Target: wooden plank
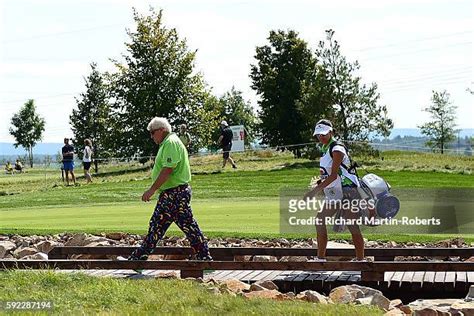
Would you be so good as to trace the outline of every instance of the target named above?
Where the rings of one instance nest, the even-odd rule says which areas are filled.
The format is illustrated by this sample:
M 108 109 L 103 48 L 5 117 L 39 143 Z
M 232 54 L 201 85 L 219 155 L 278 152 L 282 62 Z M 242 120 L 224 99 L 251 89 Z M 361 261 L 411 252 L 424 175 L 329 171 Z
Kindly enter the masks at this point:
M 453 257 L 458 256 L 464 258 L 474 256 L 474 247 L 468 248 L 392 248 L 388 249 L 384 248 L 368 248 L 364 251 L 367 256 L 381 257 L 404 256 Z M 225 258 L 237 255 L 259 255 L 282 256 L 313 256 L 315 249 L 311 248 L 273 248 L 263 247 L 259 248 L 239 247 L 234 248 L 228 247 L 227 248 L 221 247 L 210 247 L 210 253 L 217 258 L 221 257 Z M 95 254 L 128 255 L 137 247 L 123 247 L 119 246 L 101 247 L 66 247 L 56 247 L 51 250 L 50 254 L 50 258 L 60 258 L 61 256 L 73 254 Z M 191 248 L 187 247 L 156 247 L 152 253 L 156 255 L 170 254 L 181 255 L 189 255 L 193 252 Z M 336 248 L 330 248 L 326 250 L 328 257 L 334 256 L 339 257 L 353 257 L 353 248 L 346 248 L 342 249 Z
M 320 262 L 244 262 L 222 261 L 188 261 L 174 260 L 152 261 L 126 261 L 104 260 L 50 260 L 46 261 L 38 260 L 0 260 L 0 269 L 43 269 L 47 268 L 72 269 L 122 269 L 163 270 L 234 270 L 276 270 L 299 271 L 369 271 L 373 272 L 398 271 L 474 271 L 474 263 L 470 262 L 340 262 L 336 261 Z
M 266 276 L 261 279 L 262 280 L 273 280 L 283 271 L 275 270 L 277 271 L 273 270 L 268 270 L 271 272 Z
M 218 280 L 222 279 L 221 275 L 226 275 L 232 272 L 232 270 L 215 270 L 215 271 L 206 275 L 205 279 L 211 279 Z
M 253 281 L 255 276 L 259 274 L 265 270 L 254 270 L 256 271 L 251 271 L 253 272 L 249 274 L 240 280 L 244 281 Z
M 320 281 L 324 282 L 334 271 L 320 271 L 320 274 L 314 278 L 312 278 L 312 281 Z
M 436 271 L 435 274 L 435 280 L 433 284 L 433 288 L 436 290 L 440 290 L 444 289 L 445 285 L 444 282 L 446 274 L 446 272 L 444 271 Z
M 393 271 L 389 272 L 385 272 L 384 277 L 384 281 L 386 282 L 390 282 L 390 281 L 393 276 L 395 272 Z
M 467 279 L 469 284 L 474 284 L 474 272 L 467 272 Z
M 342 273 L 342 271 L 333 271 L 333 273 L 325 280 L 323 281 L 326 282 L 333 282 L 337 280 L 338 278 Z
M 281 272 L 272 279 L 275 281 L 281 281 L 285 280 L 289 278 L 291 278 L 292 274 L 295 271 L 279 271 Z
M 345 282 L 353 275 L 345 272 L 342 272 L 337 279 L 337 280 L 334 281 L 339 282 Z
M 243 281 L 241 280 L 245 280 L 246 276 L 251 274 L 255 271 L 253 270 L 242 270 L 244 271 L 240 274 L 236 276 L 237 279 Z
M 456 274 L 455 290 L 458 292 L 463 292 L 468 290 L 467 275 L 468 274 L 464 271 L 457 271 Z
M 287 276 L 289 277 L 283 280 L 286 282 L 293 282 L 299 275 L 303 273 L 303 271 L 292 271 L 291 275 Z
M 254 281 L 257 282 L 263 280 L 270 274 L 274 271 L 272 270 L 259 270 L 262 271 L 261 273 L 255 276 L 254 277 Z
M 406 271 L 403 276 L 401 282 L 404 283 L 410 283 L 411 285 L 412 279 L 413 277 L 415 272 L 413 271 Z
M 389 282 L 389 287 L 394 288 L 399 288 L 401 284 L 401 281 L 403 277 L 404 273 L 403 271 L 395 271 L 390 281 Z
M 420 290 L 421 289 L 423 285 L 423 281 L 425 273 L 426 272 L 420 271 L 422 272 L 418 271 L 419 272 L 415 272 L 412 279 L 412 285 L 411 289 L 414 291 Z
M 444 288 L 447 291 L 453 291 L 455 287 L 456 277 L 456 272 L 451 271 L 447 271 L 449 272 L 446 272 L 444 283 L 445 283 Z
M 444 283 L 445 278 L 446 274 L 446 272 L 444 271 L 437 271 L 435 275 L 435 278 L 434 283 Z
M 240 281 L 240 276 L 244 274 L 248 274 L 249 272 L 249 270 L 235 270 L 233 273 L 228 275 L 225 279 L 239 279 Z
M 361 279 L 361 275 L 359 274 L 354 274 L 349 278 L 348 282 L 359 282 Z
M 423 283 L 433 283 L 435 282 L 435 278 L 436 272 L 432 271 L 426 271 L 425 274 L 423 281 Z
M 301 272 L 303 273 L 299 273 L 293 280 L 293 282 L 302 282 L 311 275 L 310 274 L 309 272 Z
M 466 283 L 467 281 L 467 273 L 464 271 L 457 271 L 456 274 L 456 283 Z

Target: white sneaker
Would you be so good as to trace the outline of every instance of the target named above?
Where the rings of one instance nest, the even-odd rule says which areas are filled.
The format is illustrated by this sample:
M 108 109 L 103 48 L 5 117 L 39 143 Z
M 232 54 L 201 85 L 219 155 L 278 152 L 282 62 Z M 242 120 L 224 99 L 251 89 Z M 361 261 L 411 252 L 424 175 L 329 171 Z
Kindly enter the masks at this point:
M 128 261 L 128 259 L 122 256 L 117 256 L 116 260 L 121 261 Z
M 327 262 L 327 259 L 325 258 L 313 257 L 309 260 L 307 261 L 309 262 Z

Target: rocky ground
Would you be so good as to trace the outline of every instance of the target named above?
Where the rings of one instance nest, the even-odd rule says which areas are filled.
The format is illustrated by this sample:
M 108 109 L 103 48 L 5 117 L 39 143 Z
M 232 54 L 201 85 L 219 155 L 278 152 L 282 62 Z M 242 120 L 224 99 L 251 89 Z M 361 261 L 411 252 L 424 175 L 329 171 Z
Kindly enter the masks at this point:
M 226 294 L 235 295 L 240 295 L 248 299 L 261 298 L 280 300 L 303 300 L 311 303 L 328 304 L 345 304 L 368 305 L 375 306 L 384 311 L 386 316 L 405 315 L 425 316 L 466 315 L 474 315 L 474 285 L 471 290 L 466 299 L 448 299 L 426 300 L 417 300 L 406 305 L 399 299 L 391 300 L 385 297 L 381 291 L 367 287 L 356 285 L 346 285 L 335 288 L 326 296 L 311 290 L 307 290 L 296 294 L 292 292 L 285 293 L 281 293 L 273 282 L 269 281 L 264 281 L 253 283 L 252 285 L 233 279 L 217 282 L 212 279 L 204 283 L 208 290 L 218 295 Z M 197 281 L 202 282 L 199 278 Z
M 465 299 L 417 300 L 406 305 L 399 300 L 389 300 L 378 290 L 357 285 L 346 285 L 335 288 L 326 296 L 315 291 L 308 290 L 300 293 L 282 293 L 274 283 L 270 281 L 257 282 L 252 285 L 233 279 L 218 282 L 212 279 L 205 282 L 201 279 L 192 279 L 201 283 L 210 291 L 218 295 L 226 293 L 232 295 L 239 295 L 249 299 L 258 298 L 265 298 L 279 300 L 301 300 L 309 302 L 322 304 L 345 303 L 376 306 L 385 312 L 385 315 L 474 315 L 474 286 L 471 286 L 470 292 Z M 38 236 L 0 235 L 0 259 L 47 260 L 48 254 L 53 247 L 68 246 L 137 246 L 143 237 L 138 235 L 119 233 L 109 233 L 96 236 L 82 233 L 78 234 L 63 233 L 54 235 Z M 283 238 L 268 240 L 229 238 L 218 238 L 209 240 L 209 247 L 271 247 L 316 248 L 316 239 L 298 240 L 287 240 Z M 415 243 L 406 243 L 366 241 L 366 248 L 377 247 L 389 248 L 400 247 L 450 247 L 457 248 L 474 246 L 466 243 L 460 237 L 431 244 Z M 305 261 L 309 258 L 302 257 L 245 256 L 236 260 L 257 261 Z M 175 237 L 167 237 L 161 242 L 160 246 L 190 246 L 185 238 Z M 328 247 L 348 248 L 352 246 L 348 241 L 331 241 Z M 411 257 L 413 258 L 396 258 L 396 260 L 432 260 L 432 258 Z M 155 256 L 149 259 L 182 259 L 175 256 Z M 161 277 L 178 277 L 173 273 L 164 273 Z M 73 258 L 90 258 L 90 255 L 78 255 Z M 444 258 L 444 260 L 458 261 L 460 258 Z M 474 261 L 474 256 L 466 260 Z
M 92 235 L 83 233 L 75 234 L 64 233 L 60 234 L 40 236 L 0 235 L 0 259 L 24 259 L 47 260 L 49 251 L 54 247 L 67 246 L 138 246 L 144 236 L 116 232 L 118 233 L 104 233 L 100 235 Z M 227 238 L 216 238 L 209 240 L 209 247 L 280 247 L 303 248 L 317 248 L 316 239 L 294 240 L 289 240 L 281 238 L 267 240 L 251 239 Z M 473 247 L 473 244 L 468 244 L 461 238 L 456 238 L 432 243 L 397 243 L 393 241 L 384 242 L 374 241 L 366 241 L 366 248 L 425 247 L 450 247 L 454 248 L 469 247 Z M 286 261 L 290 260 L 299 261 L 305 261 L 310 258 L 302 257 L 282 257 L 280 258 L 268 256 L 245 256 L 236 260 L 249 261 Z M 183 237 L 166 237 L 161 241 L 160 246 L 189 246 L 187 239 Z M 345 240 L 329 241 L 328 248 L 352 248 L 351 244 Z M 396 260 L 430 260 L 433 258 L 419 257 L 413 257 L 409 258 L 396 258 Z M 444 258 L 451 261 L 459 261 L 461 258 L 454 257 Z M 85 256 L 76 256 L 76 258 L 88 258 Z M 470 258 L 469 261 L 474 261 L 474 258 Z M 154 259 L 160 259 L 158 255 Z

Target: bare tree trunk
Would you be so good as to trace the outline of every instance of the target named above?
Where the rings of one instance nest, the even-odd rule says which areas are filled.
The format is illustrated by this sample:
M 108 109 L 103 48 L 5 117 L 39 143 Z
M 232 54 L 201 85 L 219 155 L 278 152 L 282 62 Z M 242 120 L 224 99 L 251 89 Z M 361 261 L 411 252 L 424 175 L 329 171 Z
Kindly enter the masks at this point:
M 29 155 L 30 167 L 33 168 L 33 158 L 32 147 L 30 144 L 28 152 Z

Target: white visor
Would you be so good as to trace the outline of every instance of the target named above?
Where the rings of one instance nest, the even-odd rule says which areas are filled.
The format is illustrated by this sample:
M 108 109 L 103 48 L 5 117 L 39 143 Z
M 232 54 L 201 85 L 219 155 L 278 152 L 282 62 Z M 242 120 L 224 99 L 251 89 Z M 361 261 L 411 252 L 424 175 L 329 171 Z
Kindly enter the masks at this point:
M 329 126 L 324 124 L 317 124 L 314 131 L 313 136 L 320 135 L 325 135 L 332 131 L 332 127 Z

